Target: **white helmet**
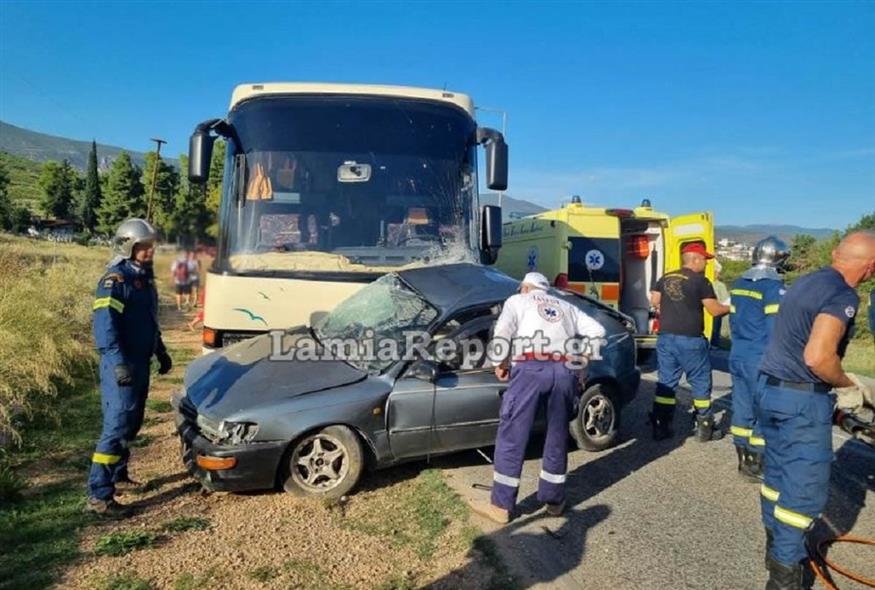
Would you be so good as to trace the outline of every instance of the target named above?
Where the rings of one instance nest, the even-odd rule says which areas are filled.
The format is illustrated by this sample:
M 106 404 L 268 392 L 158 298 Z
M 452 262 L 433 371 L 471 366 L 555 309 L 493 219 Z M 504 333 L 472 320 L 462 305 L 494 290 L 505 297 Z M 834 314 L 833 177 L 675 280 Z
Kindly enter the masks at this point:
M 114 253 L 126 259 L 131 258 L 134 246 L 139 243 L 146 242 L 153 242 L 157 241 L 159 236 L 157 231 L 151 224 L 144 220 L 139 218 L 133 218 L 123 222 L 117 229 L 111 241 Z

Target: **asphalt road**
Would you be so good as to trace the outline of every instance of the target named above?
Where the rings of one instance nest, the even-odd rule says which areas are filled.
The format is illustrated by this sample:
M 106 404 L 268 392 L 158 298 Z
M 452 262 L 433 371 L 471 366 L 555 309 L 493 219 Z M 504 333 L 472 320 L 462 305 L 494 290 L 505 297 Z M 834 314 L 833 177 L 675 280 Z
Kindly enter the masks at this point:
M 479 525 L 497 545 L 524 588 L 579 589 L 763 589 L 768 576 L 763 564 L 764 534 L 760 519 L 759 486 L 738 477 L 731 437 L 704 445 L 684 435 L 693 428 L 689 390 L 681 386 L 675 425 L 677 432 L 673 440 L 652 442 L 646 418 L 655 388 L 655 372 L 646 372 L 636 401 L 623 411 L 621 444 L 603 453 L 575 451 L 570 455 L 568 484 L 569 510 L 561 517 L 548 517 L 535 499 L 542 439 L 532 441 L 523 471 L 518 518 L 503 527 L 476 517 Z M 847 532 L 875 539 L 875 451 L 836 429 L 833 437 L 835 453 L 829 502 L 823 518 L 813 533 L 819 538 Z M 488 492 L 472 488 L 473 484 L 491 485 L 491 466 L 477 453 L 470 453 L 439 461 L 452 486 L 465 497 L 488 499 Z M 875 548 L 843 544 L 830 551 L 831 558 L 855 571 L 875 578 Z M 729 374 L 714 370 L 714 393 L 722 417 L 729 405 Z M 841 590 L 865 587 L 835 576 Z

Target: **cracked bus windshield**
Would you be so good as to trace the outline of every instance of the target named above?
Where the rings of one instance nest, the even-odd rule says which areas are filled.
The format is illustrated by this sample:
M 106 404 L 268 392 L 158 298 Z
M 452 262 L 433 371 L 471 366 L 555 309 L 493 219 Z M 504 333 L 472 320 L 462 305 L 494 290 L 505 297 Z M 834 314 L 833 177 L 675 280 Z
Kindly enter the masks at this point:
M 391 341 L 395 343 L 392 358 L 369 357 L 360 350 L 345 359 L 352 364 L 372 372 L 381 372 L 406 353 L 406 333 L 425 331 L 438 314 L 437 310 L 400 280 L 396 275 L 390 274 L 382 277 L 338 305 L 314 330 L 321 343 L 331 348 L 342 341 L 384 343 Z
M 228 270 L 247 273 L 379 273 L 432 263 L 473 260 L 476 241 L 471 222 L 472 211 L 476 211 L 474 122 L 462 109 L 422 100 L 368 97 L 302 97 L 280 96 L 246 101 L 228 116 L 237 138 L 228 145 L 226 194 L 223 200 L 221 266 Z

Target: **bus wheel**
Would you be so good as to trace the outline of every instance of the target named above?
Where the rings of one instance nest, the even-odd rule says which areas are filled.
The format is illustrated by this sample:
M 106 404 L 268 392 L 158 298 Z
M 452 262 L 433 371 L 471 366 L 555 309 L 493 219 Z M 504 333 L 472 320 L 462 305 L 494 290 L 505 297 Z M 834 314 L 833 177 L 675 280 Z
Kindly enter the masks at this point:
M 580 398 L 579 411 L 571 423 L 571 433 L 579 448 L 591 451 L 600 451 L 609 448 L 615 441 L 618 435 L 619 421 L 618 407 L 613 394 L 609 387 L 604 384 L 596 384 L 589 387 Z
M 286 491 L 296 496 L 338 499 L 351 491 L 357 483 L 362 473 L 364 464 L 364 456 L 362 444 L 355 432 L 345 426 L 330 426 L 304 436 L 292 444 L 284 462 L 283 487 Z

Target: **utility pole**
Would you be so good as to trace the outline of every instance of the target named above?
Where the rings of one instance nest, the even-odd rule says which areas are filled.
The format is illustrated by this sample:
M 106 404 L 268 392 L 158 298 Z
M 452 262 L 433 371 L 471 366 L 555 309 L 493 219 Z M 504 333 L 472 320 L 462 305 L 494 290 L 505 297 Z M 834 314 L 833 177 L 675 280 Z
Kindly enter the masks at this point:
M 156 159 L 154 164 L 152 177 L 148 199 L 147 205 L 146 220 L 147 222 L 151 223 L 151 219 L 153 198 L 154 195 L 158 169 L 160 165 L 160 151 L 162 144 L 168 143 L 164 140 L 159 138 L 151 138 L 150 140 L 156 143 Z

